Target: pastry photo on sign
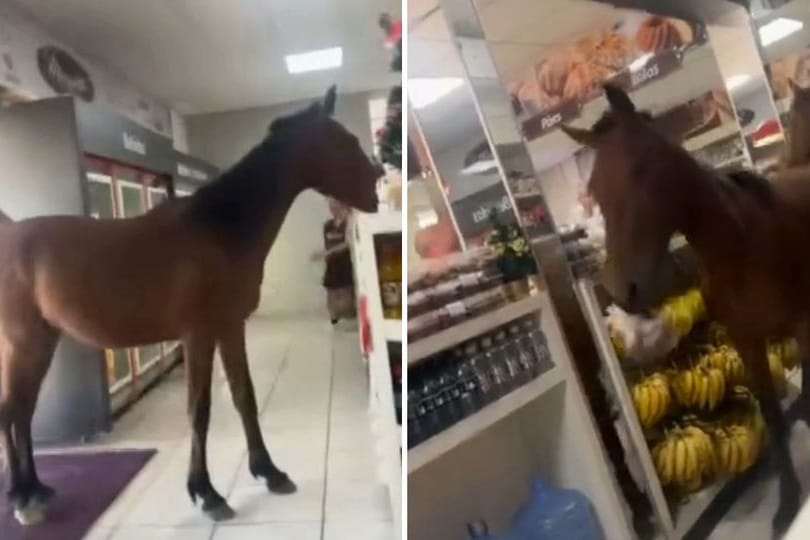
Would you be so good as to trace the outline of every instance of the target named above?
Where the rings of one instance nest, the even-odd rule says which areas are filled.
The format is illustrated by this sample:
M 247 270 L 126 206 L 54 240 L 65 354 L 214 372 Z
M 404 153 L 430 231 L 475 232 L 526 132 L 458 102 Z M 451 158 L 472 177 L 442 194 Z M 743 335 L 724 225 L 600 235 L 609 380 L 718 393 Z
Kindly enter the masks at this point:
M 521 119 L 525 121 L 572 103 L 581 105 L 599 97 L 603 82 L 620 76 L 630 84 L 637 86 L 655 78 L 659 74 L 637 77 L 628 76 L 630 71 L 634 72 L 655 64 L 656 57 L 675 53 L 673 60 L 679 64 L 683 50 L 706 40 L 705 30 L 702 26 L 678 19 L 623 10 L 621 18 L 610 26 L 583 36 L 569 46 L 556 49 L 525 66 L 509 86 L 514 99 L 519 105 Z M 540 131 L 544 132 L 557 127 L 558 122 L 543 122 Z M 537 136 L 537 125 L 528 130 Z

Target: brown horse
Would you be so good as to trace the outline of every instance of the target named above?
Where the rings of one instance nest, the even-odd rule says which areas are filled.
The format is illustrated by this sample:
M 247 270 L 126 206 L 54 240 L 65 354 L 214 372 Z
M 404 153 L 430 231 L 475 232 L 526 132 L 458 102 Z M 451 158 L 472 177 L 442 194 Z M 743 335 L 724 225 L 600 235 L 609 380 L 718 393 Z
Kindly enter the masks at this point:
M 744 361 L 771 432 L 774 455 L 780 469 L 780 504 L 773 521 L 774 532 L 780 534 L 789 526 L 798 509 L 800 489 L 788 447 L 788 431 L 770 375 L 766 353 L 766 339 L 791 336 L 799 338 L 804 361 L 810 348 L 810 232 L 810 182 L 790 179 L 771 185 L 765 178 L 746 171 L 723 176 L 699 164 L 683 148 L 660 133 L 646 115 L 639 113 L 625 92 L 611 85 L 604 88 L 611 109 L 589 130 L 565 128 L 570 137 L 597 150 L 596 160 L 589 186 L 605 217 L 609 286 L 619 302 L 636 312 L 649 308 L 654 298 L 661 269 L 667 267 L 669 240 L 676 231 L 684 234 L 700 260 L 703 293 L 713 317 L 726 325 Z M 804 362 L 802 412 L 804 420 L 810 424 L 810 363 Z
M 20 522 L 41 518 L 41 507 L 55 493 L 39 481 L 34 465 L 30 425 L 40 387 L 61 332 L 98 347 L 127 347 L 173 339 L 182 339 L 188 385 L 188 412 L 193 430 L 187 489 L 193 501 L 201 497 L 203 511 L 216 520 L 234 515 L 224 499 L 212 486 L 206 464 L 206 440 L 210 414 L 212 368 L 215 349 L 219 348 L 236 408 L 240 414 L 247 439 L 250 473 L 265 480 L 271 492 L 294 493 L 295 485 L 271 460 L 258 425 L 256 400 L 248 368 L 245 346 L 245 320 L 258 307 L 264 262 L 290 206 L 300 193 L 310 188 L 364 211 L 376 211 L 375 181 L 381 173 L 363 152 L 356 137 L 331 118 L 336 96 L 333 86 L 322 103 L 272 123 L 268 136 L 231 169 L 189 198 L 168 202 L 139 218 L 115 220 L 96 220 L 80 217 L 42 217 L 0 225 L 0 422 L 5 441 L 11 485 L 9 496 Z
M 787 145 L 779 165 L 781 170 L 804 166 L 810 163 L 810 89 L 805 89 L 790 79 L 789 84 L 793 94 L 787 137 Z

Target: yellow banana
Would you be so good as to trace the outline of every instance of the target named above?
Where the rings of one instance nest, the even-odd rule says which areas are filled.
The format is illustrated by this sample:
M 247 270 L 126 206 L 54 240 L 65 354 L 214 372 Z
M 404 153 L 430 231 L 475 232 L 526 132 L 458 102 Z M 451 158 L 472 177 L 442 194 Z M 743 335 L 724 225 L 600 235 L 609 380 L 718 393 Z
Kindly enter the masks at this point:
M 674 478 L 677 483 L 682 484 L 684 483 L 686 468 L 686 448 L 682 437 L 677 436 L 675 444 L 675 474 Z

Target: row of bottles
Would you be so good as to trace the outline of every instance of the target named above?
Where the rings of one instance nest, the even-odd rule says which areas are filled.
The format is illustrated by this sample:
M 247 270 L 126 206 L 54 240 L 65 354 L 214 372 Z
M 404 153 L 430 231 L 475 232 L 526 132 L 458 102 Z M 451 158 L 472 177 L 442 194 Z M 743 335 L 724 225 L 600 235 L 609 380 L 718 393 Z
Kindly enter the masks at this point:
M 463 344 L 459 347 L 429 359 L 409 372 L 409 385 L 407 409 L 408 419 L 408 445 L 412 447 L 437 434 L 496 400 L 534 379 L 553 366 L 544 335 L 540 329 L 536 317 L 529 317 L 499 328 L 494 332 Z

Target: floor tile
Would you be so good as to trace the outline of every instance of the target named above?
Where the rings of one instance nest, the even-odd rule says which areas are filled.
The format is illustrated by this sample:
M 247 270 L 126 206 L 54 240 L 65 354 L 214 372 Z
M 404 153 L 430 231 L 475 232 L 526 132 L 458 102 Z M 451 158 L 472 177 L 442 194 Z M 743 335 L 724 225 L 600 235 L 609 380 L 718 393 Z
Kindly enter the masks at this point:
M 325 520 L 348 521 L 388 521 L 392 519 L 387 490 L 383 485 L 376 482 L 346 481 L 334 481 L 328 483 L 325 510 Z
M 245 525 L 219 526 L 215 532 L 212 540 L 321 540 L 321 522 L 311 522 L 309 523 L 271 523 L 256 525 Z
M 213 533 L 213 524 L 208 526 L 189 528 L 170 528 L 164 527 L 130 526 L 122 527 L 114 531 L 108 540 L 210 540 Z
M 392 522 L 346 521 L 327 521 L 324 526 L 324 535 L 323 540 L 394 540 L 395 536 Z
M 229 497 L 229 502 L 237 514 L 232 523 L 300 522 L 319 521 L 323 520 L 322 513 L 324 487 L 322 478 L 311 480 L 296 481 L 299 491 L 290 495 L 276 495 L 271 493 L 263 486 L 236 487 Z

